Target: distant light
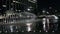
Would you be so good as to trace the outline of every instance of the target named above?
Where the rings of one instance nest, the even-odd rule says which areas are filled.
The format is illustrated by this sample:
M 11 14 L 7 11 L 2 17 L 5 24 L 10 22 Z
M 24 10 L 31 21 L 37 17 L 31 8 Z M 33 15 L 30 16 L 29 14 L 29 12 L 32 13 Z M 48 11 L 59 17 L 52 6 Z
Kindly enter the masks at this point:
M 29 8 L 34 8 L 30 6 Z
M 52 7 L 49 7 L 49 9 L 52 9 Z
M 4 7 L 8 7 L 6 5 L 2 5 Z
M 49 14 L 49 12 L 46 13 Z
M 28 8 L 27 10 L 29 11 L 32 10 Z
M 29 26 L 33 23 L 28 23 L 25 25 Z
M 12 1 L 15 2 L 17 1 Z
M 44 13 L 45 11 L 46 10 L 41 11 Z
M 16 3 L 21 3 L 17 1 L 16 1 Z
M 36 3 L 38 1 L 34 0 L 28 0 L 29 2 Z
M 17 10 L 20 11 L 22 10 Z

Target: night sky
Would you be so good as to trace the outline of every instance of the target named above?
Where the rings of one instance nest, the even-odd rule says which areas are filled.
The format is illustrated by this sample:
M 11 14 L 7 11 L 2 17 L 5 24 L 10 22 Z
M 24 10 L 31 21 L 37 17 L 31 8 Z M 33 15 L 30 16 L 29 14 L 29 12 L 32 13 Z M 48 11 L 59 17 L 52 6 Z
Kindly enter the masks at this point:
M 44 8 L 53 7 L 55 9 L 60 9 L 60 0 L 37 0 L 39 9 Z

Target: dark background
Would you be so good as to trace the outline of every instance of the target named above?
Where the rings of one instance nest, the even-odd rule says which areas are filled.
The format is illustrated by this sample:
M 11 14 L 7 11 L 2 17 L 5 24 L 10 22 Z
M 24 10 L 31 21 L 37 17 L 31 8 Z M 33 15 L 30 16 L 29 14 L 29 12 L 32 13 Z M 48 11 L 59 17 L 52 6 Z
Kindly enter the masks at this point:
M 40 13 L 42 12 L 40 10 L 45 9 L 49 9 L 50 6 L 51 7 L 53 8 L 51 10 L 58 10 L 57 14 L 60 13 L 60 0 L 37 0 L 37 9 L 38 11 L 35 12 L 37 13 L 41 12 Z M 2 7 L 3 4 L 6 4 L 6 0 L 0 0 L 0 13 L 4 13 L 6 9 L 6 8 Z M 54 14 L 56 13 L 53 11 L 49 13 Z M 7 7 L 8 7 L 9 2 L 8 4 L 7 2 Z M 3 2 L 2 3 L 2 1 L 3 1 Z M 50 11 L 50 10 L 49 10 L 49 11 Z
M 44 8 L 53 7 L 55 9 L 60 9 L 60 0 L 37 0 L 38 5 L 39 9 Z
M 45 9 L 46 10 L 51 14 L 59 14 L 60 16 L 59 12 L 60 14 L 60 0 L 37 0 L 38 10 L 38 12 L 42 13 L 41 10 Z M 49 10 L 49 7 L 51 7 L 53 8 Z M 54 11 L 57 10 L 57 12 Z

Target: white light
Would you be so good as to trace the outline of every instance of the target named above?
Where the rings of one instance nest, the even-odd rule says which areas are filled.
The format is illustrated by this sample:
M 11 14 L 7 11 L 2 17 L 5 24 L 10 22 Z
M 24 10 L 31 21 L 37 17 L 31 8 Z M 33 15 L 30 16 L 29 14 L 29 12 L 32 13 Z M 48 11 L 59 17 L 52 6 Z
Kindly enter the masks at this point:
M 27 23 L 26 26 L 27 24 L 27 28 L 28 32 L 31 31 L 31 24 L 33 23 Z
M 4 7 L 6 7 L 6 5 L 1 5 Z
M 45 25 L 43 26 L 44 28 L 45 30 Z
M 53 16 L 55 20 L 54 19 L 55 24 L 57 22 L 59 18 L 57 16 L 53 15 L 51 16 Z
M 15 2 L 17 1 L 12 1 Z
M 49 14 L 49 12 L 46 13 Z
M 43 25 L 43 29 L 45 32 L 46 28 L 45 25 Z
M 32 32 L 37 32 L 35 30 Z
M 46 18 L 43 18 L 43 29 L 45 32 L 46 28 L 45 26 L 47 25 L 45 25 L 46 21 Z
M 12 33 L 13 31 L 13 26 L 10 26 L 10 29 Z
M 53 30 L 52 32 L 54 32 Z
M 59 17 L 55 16 L 54 15 L 55 19 L 59 19 L 57 18 Z
M 46 10 L 41 11 L 44 13 L 45 11 Z
M 43 18 L 43 24 L 45 24 L 46 20 L 46 18 Z
M 17 0 L 16 3 L 19 3 Z
M 29 7 L 27 10 L 30 11 Z
M 25 25 L 29 26 L 33 23 L 28 23 Z
M 30 2 L 35 3 L 37 1 L 35 0 L 27 0 Z
M 46 20 L 46 18 L 43 18 L 43 20 Z
M 30 30 L 31 32 L 31 27 L 29 26 L 27 28 L 29 33 Z
M 38 31 L 41 32 L 41 31 L 42 30 Z
M 58 19 L 58 17 L 54 15 L 51 15 L 55 17 L 55 19 Z

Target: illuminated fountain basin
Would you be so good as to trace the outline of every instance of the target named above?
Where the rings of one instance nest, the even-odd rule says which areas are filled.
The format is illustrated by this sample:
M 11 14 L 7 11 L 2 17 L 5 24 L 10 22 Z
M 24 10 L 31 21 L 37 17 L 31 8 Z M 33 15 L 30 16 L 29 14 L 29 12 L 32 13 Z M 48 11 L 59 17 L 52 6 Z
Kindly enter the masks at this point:
M 36 22 L 40 20 L 36 19 L 36 15 L 28 12 L 22 12 L 18 14 L 16 12 L 16 15 L 18 15 L 18 18 L 14 18 L 14 16 L 13 16 L 10 18 L 6 18 L 3 23 L 3 30 L 6 32 L 15 32 L 22 31 L 22 32 L 26 31 L 30 32 L 30 31 L 34 30 L 35 26 L 36 26 Z

